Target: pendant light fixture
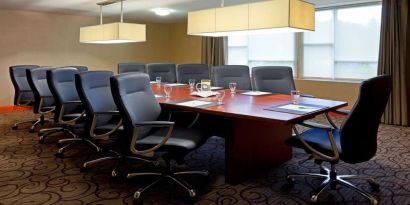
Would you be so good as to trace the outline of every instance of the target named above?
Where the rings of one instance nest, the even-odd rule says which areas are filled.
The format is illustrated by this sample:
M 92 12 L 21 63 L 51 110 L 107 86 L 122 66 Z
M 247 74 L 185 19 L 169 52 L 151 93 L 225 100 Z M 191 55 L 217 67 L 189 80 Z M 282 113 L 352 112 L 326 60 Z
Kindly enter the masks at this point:
M 301 0 L 270 0 L 253 3 L 243 4 L 224 7 L 224 0 L 221 0 L 221 7 L 190 12 L 188 14 L 188 35 L 211 36 L 227 36 L 237 34 L 254 34 L 261 33 L 284 32 L 293 32 L 314 31 L 315 27 L 315 5 Z
M 80 42 L 83 43 L 108 44 L 131 43 L 136 42 L 146 42 L 146 24 L 123 23 L 123 0 L 108 0 L 106 1 L 97 3 L 100 7 L 100 25 L 90 26 L 80 28 Z M 103 24 L 103 14 L 102 10 L 103 6 L 112 5 L 110 4 L 121 2 L 121 17 L 120 22 L 113 23 Z

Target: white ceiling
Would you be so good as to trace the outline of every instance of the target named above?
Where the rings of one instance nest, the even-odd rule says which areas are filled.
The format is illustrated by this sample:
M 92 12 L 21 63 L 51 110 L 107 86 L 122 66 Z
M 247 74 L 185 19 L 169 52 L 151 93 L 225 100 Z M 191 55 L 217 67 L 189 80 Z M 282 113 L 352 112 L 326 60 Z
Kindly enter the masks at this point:
M 126 0 L 124 3 L 124 17 L 125 21 L 130 20 L 135 20 L 145 22 L 161 22 L 165 23 L 172 22 L 180 22 L 185 21 L 186 17 L 188 11 L 210 8 L 219 6 L 221 0 Z M 46 12 L 93 16 L 99 16 L 99 7 L 95 4 L 104 0 L 0 0 L 0 9 L 5 9 L 24 10 Z M 316 7 L 324 7 L 336 5 L 367 2 L 382 1 L 380 0 L 305 0 L 316 4 Z M 114 4 L 103 7 L 104 16 L 108 16 L 112 17 L 117 15 L 119 16 L 120 7 L 119 4 Z M 158 7 L 164 7 L 172 9 L 175 11 L 171 15 L 163 17 L 157 16 L 149 10 Z M 225 6 L 244 3 L 262 1 L 260 0 L 225 0 Z

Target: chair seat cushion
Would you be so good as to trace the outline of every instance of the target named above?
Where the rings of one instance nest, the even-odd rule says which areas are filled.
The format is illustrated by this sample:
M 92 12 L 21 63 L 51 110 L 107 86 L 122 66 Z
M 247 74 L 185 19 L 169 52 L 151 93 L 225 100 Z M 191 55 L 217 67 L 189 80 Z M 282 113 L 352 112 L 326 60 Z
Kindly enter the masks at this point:
M 328 155 L 332 155 L 333 152 L 331 146 L 328 136 L 327 131 L 322 129 L 317 129 L 313 128 L 306 131 L 301 134 L 301 137 L 314 148 L 318 150 L 318 151 Z M 297 136 L 293 136 L 285 142 L 288 143 L 286 144 L 296 147 L 304 149 L 309 153 L 309 151 L 302 143 Z M 342 152 L 340 140 L 340 131 L 339 129 L 335 129 L 332 131 L 339 154 L 342 154 Z
M 171 137 L 168 140 L 160 149 L 161 150 L 173 151 L 174 150 L 185 151 L 189 151 L 194 149 L 200 146 L 205 142 L 206 138 L 204 133 L 197 129 L 178 127 L 173 130 Z M 161 128 L 153 132 L 145 138 L 138 140 L 137 145 L 138 149 L 145 149 L 150 148 L 160 143 L 166 135 L 168 131 L 168 128 Z

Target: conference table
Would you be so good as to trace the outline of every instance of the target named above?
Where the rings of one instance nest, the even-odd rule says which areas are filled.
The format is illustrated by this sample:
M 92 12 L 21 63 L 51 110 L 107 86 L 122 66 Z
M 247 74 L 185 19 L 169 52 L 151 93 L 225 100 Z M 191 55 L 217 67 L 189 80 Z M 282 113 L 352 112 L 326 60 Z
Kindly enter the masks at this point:
M 213 97 L 204 98 L 192 96 L 188 86 L 184 85 L 178 86 L 173 86 L 171 94 L 169 98 L 162 97 L 164 94 L 164 84 L 151 84 L 151 87 L 156 96 L 162 108 L 170 110 L 177 110 L 197 112 L 201 115 L 212 116 L 204 123 L 208 123 L 211 127 L 213 122 L 212 117 L 215 117 L 219 119 L 218 123 L 220 128 L 225 130 L 229 134 L 225 136 L 225 183 L 236 184 L 249 179 L 260 173 L 265 172 L 274 166 L 279 165 L 291 159 L 292 155 L 292 148 L 285 144 L 285 140 L 291 137 L 293 125 L 321 114 L 347 106 L 346 102 L 337 101 L 315 98 L 302 97 L 298 100 L 300 104 L 319 105 L 323 107 L 322 109 L 304 114 L 294 114 L 277 111 L 266 110 L 267 108 L 289 104 L 293 103 L 290 95 L 276 94 L 257 96 L 252 96 L 241 94 L 244 91 L 238 91 L 234 94 L 231 94 L 229 89 L 219 90 L 226 93 L 221 106 L 215 103 L 211 106 L 205 107 L 195 107 L 181 103 L 190 100 L 198 100 L 215 102 L 217 98 Z

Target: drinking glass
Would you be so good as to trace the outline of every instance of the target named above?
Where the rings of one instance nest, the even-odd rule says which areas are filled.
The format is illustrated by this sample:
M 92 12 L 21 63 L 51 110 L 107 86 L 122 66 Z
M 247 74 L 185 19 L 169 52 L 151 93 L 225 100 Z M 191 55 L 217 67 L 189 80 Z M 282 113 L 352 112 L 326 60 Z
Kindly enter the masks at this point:
M 298 104 L 299 102 L 298 103 L 300 96 L 300 91 L 296 90 L 291 90 L 291 94 L 290 92 L 292 99 L 292 103 L 294 104 Z
M 216 93 L 217 103 L 218 105 L 222 105 L 223 103 L 224 95 L 225 97 L 225 92 L 223 91 L 217 91 Z
M 159 77 L 156 77 L 156 83 L 160 84 L 162 79 L 161 76 L 157 76 Z
M 168 85 L 164 85 L 164 89 L 165 95 L 166 98 L 170 98 L 170 97 L 172 90 L 172 86 Z
M 237 84 L 236 82 L 230 82 L 229 84 L 229 88 L 231 92 L 231 94 L 234 94 L 236 92 L 236 88 Z
M 195 79 L 189 79 L 189 88 L 191 92 L 194 90 L 195 84 Z

